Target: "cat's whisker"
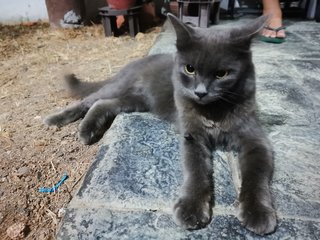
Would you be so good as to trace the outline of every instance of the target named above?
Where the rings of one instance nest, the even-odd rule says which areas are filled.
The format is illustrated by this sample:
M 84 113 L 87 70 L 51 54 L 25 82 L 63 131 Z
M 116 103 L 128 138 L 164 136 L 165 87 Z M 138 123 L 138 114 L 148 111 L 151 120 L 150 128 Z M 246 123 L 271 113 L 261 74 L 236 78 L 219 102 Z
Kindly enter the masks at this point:
M 238 105 L 238 103 L 233 101 L 229 101 L 231 100 L 224 97 L 220 96 L 218 98 L 224 101 L 234 105 Z
M 225 93 L 236 96 L 242 96 L 242 95 L 237 93 L 226 90 L 224 90 L 223 88 L 222 93 Z

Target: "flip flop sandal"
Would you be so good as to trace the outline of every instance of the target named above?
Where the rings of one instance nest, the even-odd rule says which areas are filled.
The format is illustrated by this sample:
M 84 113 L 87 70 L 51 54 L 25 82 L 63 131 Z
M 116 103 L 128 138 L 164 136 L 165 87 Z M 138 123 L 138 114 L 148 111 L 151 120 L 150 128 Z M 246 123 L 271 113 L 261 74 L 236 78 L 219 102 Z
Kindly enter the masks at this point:
M 285 42 L 285 37 L 269 37 L 262 35 L 260 35 L 259 38 L 261 41 L 269 43 L 275 43 L 277 44 Z M 268 26 L 263 27 L 268 30 L 276 32 L 276 35 L 280 30 L 284 30 L 286 28 L 283 26 L 276 28 L 272 28 Z

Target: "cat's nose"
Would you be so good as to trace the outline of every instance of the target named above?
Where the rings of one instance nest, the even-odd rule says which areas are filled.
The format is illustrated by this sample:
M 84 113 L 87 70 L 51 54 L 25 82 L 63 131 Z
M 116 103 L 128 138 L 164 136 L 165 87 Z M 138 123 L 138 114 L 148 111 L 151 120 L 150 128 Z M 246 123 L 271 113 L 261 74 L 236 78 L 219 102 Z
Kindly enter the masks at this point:
M 206 88 L 204 84 L 203 83 L 199 83 L 194 90 L 195 95 L 197 95 L 200 99 L 207 95 L 207 93 L 208 93 Z
M 207 95 L 207 92 L 201 92 L 196 91 L 194 92 L 196 96 L 197 95 L 200 99 Z

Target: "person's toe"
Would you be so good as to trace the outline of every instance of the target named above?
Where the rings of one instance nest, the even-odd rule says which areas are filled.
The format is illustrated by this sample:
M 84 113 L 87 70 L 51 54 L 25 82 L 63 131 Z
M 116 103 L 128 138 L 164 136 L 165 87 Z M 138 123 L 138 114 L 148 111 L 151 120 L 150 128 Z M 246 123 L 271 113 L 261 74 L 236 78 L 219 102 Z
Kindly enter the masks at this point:
M 276 33 L 276 37 L 281 38 L 285 38 L 286 37 L 285 30 L 281 30 Z
M 275 31 L 270 30 L 266 29 L 265 29 L 264 29 L 262 33 L 263 36 L 268 37 L 274 38 L 278 36 L 276 34 Z

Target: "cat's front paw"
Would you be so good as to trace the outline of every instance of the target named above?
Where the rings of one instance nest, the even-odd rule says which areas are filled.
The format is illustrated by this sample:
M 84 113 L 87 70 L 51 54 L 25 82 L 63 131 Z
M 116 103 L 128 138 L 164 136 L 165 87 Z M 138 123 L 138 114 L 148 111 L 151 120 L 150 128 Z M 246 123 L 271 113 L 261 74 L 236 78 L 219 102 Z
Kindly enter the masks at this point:
M 249 230 L 259 235 L 264 235 L 272 233 L 275 231 L 277 223 L 275 210 L 270 206 L 270 207 L 265 206 L 261 204 L 250 204 L 240 203 L 239 209 L 239 213 L 238 217 L 242 224 L 244 226 Z
M 80 141 L 84 144 L 88 145 L 93 144 L 99 141 L 103 136 L 103 135 L 108 129 L 110 125 L 110 122 L 103 118 L 95 118 L 87 114 L 85 118 L 81 121 L 79 128 L 79 135 Z
M 186 229 L 193 230 L 202 228 L 208 225 L 211 220 L 212 212 L 211 203 L 211 199 L 193 199 L 182 197 L 177 202 L 174 206 L 174 219 L 177 224 Z
M 79 138 L 82 143 L 88 145 L 94 144 L 100 140 L 107 129 L 107 127 L 102 124 L 99 125 L 97 122 L 86 120 L 88 119 L 84 119 L 80 124 L 79 129 Z
M 58 113 L 59 114 L 53 114 L 48 116 L 44 118 L 43 123 L 48 126 L 56 126 L 61 127 L 65 125 L 66 125 L 66 124 L 64 120 L 65 120 L 62 115 Z

